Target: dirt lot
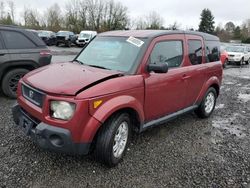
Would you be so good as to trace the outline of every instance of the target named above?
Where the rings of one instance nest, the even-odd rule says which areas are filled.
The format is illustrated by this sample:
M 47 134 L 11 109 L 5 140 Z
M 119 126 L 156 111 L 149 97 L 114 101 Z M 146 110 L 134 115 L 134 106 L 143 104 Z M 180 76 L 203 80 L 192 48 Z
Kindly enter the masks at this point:
M 115 168 L 109 169 L 95 162 L 91 156 L 83 157 L 75 157 L 57 154 L 41 150 L 27 138 L 23 136 L 22 132 L 14 126 L 11 115 L 10 108 L 15 101 L 9 100 L 1 96 L 0 97 L 0 187 L 90 187 L 194 187 L 250 187 L 250 71 L 250 67 L 229 67 L 224 72 L 224 78 L 220 96 L 214 113 L 211 118 L 203 120 L 199 119 L 193 114 L 189 114 L 181 117 L 162 126 L 150 130 L 136 137 L 129 148 L 124 161 Z

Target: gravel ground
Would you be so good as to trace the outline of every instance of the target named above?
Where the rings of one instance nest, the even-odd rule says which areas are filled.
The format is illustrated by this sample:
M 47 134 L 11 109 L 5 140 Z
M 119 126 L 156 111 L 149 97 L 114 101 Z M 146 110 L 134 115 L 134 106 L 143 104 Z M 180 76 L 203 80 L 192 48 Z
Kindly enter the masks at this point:
M 93 160 L 92 156 L 82 157 L 75 157 L 44 151 L 40 149 L 28 138 L 24 137 L 22 132 L 14 126 L 11 115 L 10 108 L 15 101 L 9 100 L 0 96 L 0 125 L 1 129 L 0 134 L 0 187 L 130 187 L 211 187 L 215 188 L 220 187 L 250 187 L 250 81 L 250 67 L 245 67 L 241 69 L 237 67 L 232 67 L 225 70 L 223 84 L 214 114 L 208 119 L 203 120 L 199 119 L 193 114 L 188 114 L 180 117 L 164 125 L 147 131 L 140 135 L 135 137 L 125 157 L 124 161 L 115 168 L 109 169 Z

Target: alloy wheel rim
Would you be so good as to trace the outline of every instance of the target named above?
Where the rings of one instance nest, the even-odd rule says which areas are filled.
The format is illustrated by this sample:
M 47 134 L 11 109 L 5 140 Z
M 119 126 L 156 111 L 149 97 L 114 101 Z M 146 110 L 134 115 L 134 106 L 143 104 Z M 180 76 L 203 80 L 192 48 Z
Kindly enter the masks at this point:
M 24 74 L 20 73 L 15 74 L 13 77 L 12 76 L 9 80 L 9 86 L 12 92 L 16 92 L 17 90 L 18 83 L 21 78 L 22 78 Z
M 123 153 L 125 149 L 127 143 L 128 137 L 128 123 L 124 121 L 124 122 L 121 123 L 118 128 L 115 135 L 114 140 L 113 149 L 113 153 L 114 157 L 119 158 Z
M 207 114 L 211 113 L 214 107 L 215 101 L 215 97 L 213 93 L 211 91 L 207 96 L 205 102 L 205 111 Z

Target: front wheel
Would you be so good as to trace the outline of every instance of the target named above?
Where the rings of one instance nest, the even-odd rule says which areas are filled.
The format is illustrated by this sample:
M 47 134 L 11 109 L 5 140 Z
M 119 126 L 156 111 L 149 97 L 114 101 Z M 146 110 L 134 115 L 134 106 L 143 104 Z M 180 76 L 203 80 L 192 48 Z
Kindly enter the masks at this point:
M 212 113 L 214 109 L 216 104 L 217 94 L 216 90 L 212 87 L 210 88 L 209 88 L 205 95 L 205 96 L 202 101 L 197 110 L 195 111 L 198 116 L 198 117 L 203 118 L 208 118 Z
M 228 64 L 228 60 L 226 58 L 223 65 L 223 68 L 226 68 Z
M 112 167 L 118 164 L 122 159 L 125 154 L 130 139 L 131 125 L 131 120 L 129 114 L 125 113 L 119 113 L 113 116 L 103 124 L 101 129 L 99 133 L 98 134 L 95 151 L 96 158 L 101 162 L 110 167 Z
M 247 62 L 246 60 L 246 64 L 249 65 L 250 61 L 250 57 Z
M 72 44 L 71 45 L 71 41 L 68 41 L 66 45 L 66 46 L 70 48 Z
M 3 77 L 2 84 L 2 90 L 5 95 L 11 98 L 16 98 L 16 93 L 19 80 L 27 73 L 29 72 L 29 70 L 19 68 L 21 69 L 14 69 L 10 71 Z
M 238 61 L 238 65 L 241 66 L 242 66 L 244 62 L 244 58 L 243 57 L 239 63 Z

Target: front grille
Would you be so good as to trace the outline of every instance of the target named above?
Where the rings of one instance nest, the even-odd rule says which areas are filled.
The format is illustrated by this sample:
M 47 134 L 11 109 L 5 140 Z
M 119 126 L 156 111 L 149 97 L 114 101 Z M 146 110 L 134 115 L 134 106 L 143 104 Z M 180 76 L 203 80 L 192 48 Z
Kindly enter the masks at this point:
M 234 57 L 234 55 L 229 55 L 229 57 Z
M 79 42 L 85 42 L 85 40 L 79 40 Z
M 33 88 L 25 84 L 22 84 L 22 95 L 28 100 L 32 103 L 40 107 L 44 106 L 43 105 L 43 103 L 45 95 L 44 93 Z
M 65 36 L 57 36 L 57 40 L 65 40 Z

